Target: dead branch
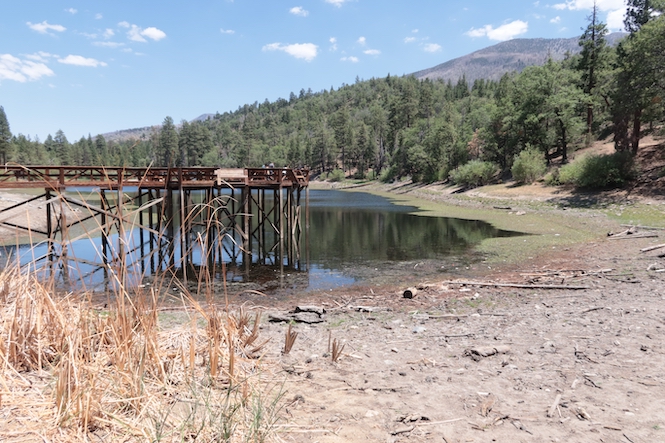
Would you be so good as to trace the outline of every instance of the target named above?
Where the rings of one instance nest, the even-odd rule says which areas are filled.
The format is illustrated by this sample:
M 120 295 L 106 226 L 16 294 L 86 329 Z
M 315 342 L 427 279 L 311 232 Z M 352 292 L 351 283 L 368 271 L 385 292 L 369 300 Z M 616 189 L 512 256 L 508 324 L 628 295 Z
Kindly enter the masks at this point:
M 562 396 L 561 394 L 557 394 L 553 403 L 550 407 L 547 414 L 547 417 L 552 417 L 558 406 Z
M 590 286 L 562 285 L 534 285 L 528 284 L 506 283 L 483 282 L 475 281 L 445 281 L 446 284 L 454 284 L 472 286 L 481 286 L 504 287 L 516 288 L 533 289 L 550 289 L 573 290 L 579 290 L 590 289 Z
M 640 252 L 646 252 L 658 249 L 665 247 L 665 244 L 660 244 L 652 246 L 651 246 L 640 249 Z

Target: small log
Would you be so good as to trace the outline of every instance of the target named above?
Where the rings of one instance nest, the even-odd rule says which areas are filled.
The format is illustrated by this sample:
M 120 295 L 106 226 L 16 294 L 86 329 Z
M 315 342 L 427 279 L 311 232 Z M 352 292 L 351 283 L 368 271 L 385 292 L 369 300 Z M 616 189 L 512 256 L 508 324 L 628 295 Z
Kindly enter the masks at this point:
M 663 227 L 657 227 L 638 225 L 633 225 L 623 224 L 620 226 L 625 227 L 634 228 L 648 230 L 665 230 L 665 228 Z
M 410 299 L 411 299 L 415 298 L 418 292 L 418 291 L 415 287 L 411 287 L 406 289 L 403 291 L 403 298 Z
M 547 414 L 547 417 L 553 417 L 559 403 L 562 397 L 562 395 L 561 394 L 557 394 L 553 403 L 550 407 Z
M 665 247 L 665 244 L 658 244 L 660 245 L 656 245 L 648 247 L 646 247 L 639 250 L 642 252 L 646 252 L 658 249 L 663 248 Z
M 592 287 L 588 286 L 562 285 L 541 285 L 505 283 L 482 282 L 474 281 L 447 281 L 443 283 L 453 284 L 473 286 L 481 286 L 504 287 L 514 288 L 535 289 L 551 289 L 574 290 L 580 290 L 589 289 Z
M 633 235 L 619 236 L 620 235 L 608 237 L 608 239 L 613 240 L 629 239 L 646 238 L 653 238 L 658 237 L 658 234 L 631 234 Z

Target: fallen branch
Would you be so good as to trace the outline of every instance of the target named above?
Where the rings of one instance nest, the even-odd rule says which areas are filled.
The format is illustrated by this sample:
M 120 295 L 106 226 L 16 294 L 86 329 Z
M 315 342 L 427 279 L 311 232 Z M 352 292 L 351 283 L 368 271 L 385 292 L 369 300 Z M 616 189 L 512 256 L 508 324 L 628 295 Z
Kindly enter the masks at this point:
M 660 244 L 648 247 L 646 247 L 639 250 L 642 252 L 646 252 L 658 249 L 665 247 L 665 244 Z
M 661 227 L 656 227 L 637 225 L 631 225 L 623 224 L 620 226 L 625 227 L 634 228 L 648 230 L 665 230 L 665 228 Z
M 561 394 L 557 394 L 553 403 L 550 407 L 547 413 L 547 417 L 553 417 L 556 410 L 558 406 L 562 396 Z
M 619 234 L 612 236 L 608 237 L 609 240 L 632 239 L 641 238 L 651 238 L 658 237 L 658 234 L 641 234 L 621 235 L 617 235 Z
M 532 285 L 528 284 L 506 283 L 481 282 L 473 281 L 447 281 L 442 283 L 453 284 L 465 285 L 472 286 L 481 286 L 504 287 L 516 288 L 535 289 L 551 289 L 574 290 L 578 290 L 591 289 L 591 286 L 559 285 Z

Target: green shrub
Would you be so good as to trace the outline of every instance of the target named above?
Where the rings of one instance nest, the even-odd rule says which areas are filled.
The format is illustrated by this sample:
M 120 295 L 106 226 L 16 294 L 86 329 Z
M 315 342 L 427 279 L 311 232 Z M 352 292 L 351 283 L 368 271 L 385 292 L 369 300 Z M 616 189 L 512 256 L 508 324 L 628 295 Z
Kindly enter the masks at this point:
M 494 163 L 477 160 L 473 160 L 451 171 L 450 178 L 456 184 L 468 187 L 474 187 L 483 185 L 489 183 L 499 169 Z
M 334 170 L 328 173 L 327 176 L 327 180 L 333 182 L 339 182 L 344 180 L 345 178 L 345 174 L 343 170 L 339 169 L 334 169 Z
M 544 158 L 543 153 L 532 147 L 521 152 L 515 158 L 511 171 L 513 178 L 519 183 L 532 183 L 544 175 L 547 169 L 546 162 Z
M 607 155 L 591 155 L 581 158 L 574 162 L 562 167 L 559 174 L 559 181 L 563 184 L 571 184 L 581 188 L 608 188 L 621 186 L 634 177 L 633 159 L 629 153 L 624 151 L 620 151 Z
M 388 183 L 394 181 L 397 175 L 397 170 L 395 166 L 390 167 L 382 170 L 379 176 L 379 180 L 384 183 Z

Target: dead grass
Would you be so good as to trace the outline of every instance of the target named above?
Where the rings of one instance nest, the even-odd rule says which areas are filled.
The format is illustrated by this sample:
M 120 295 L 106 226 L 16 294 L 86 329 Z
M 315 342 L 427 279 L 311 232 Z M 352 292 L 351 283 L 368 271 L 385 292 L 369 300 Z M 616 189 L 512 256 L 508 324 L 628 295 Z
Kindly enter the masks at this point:
M 243 311 L 233 313 L 213 307 L 204 307 L 189 297 L 183 296 L 183 306 L 190 320 L 168 330 L 160 329 L 156 294 L 152 291 L 141 292 L 131 297 L 120 293 L 107 309 L 95 308 L 84 295 L 54 296 L 55 291 L 29 275 L 22 275 L 15 270 L 0 272 L 0 441 L 85 441 L 95 436 L 104 441 L 267 441 L 280 410 L 281 387 L 267 381 L 273 378 L 262 365 L 259 353 L 264 344 L 259 341 L 259 314 L 251 316 Z

